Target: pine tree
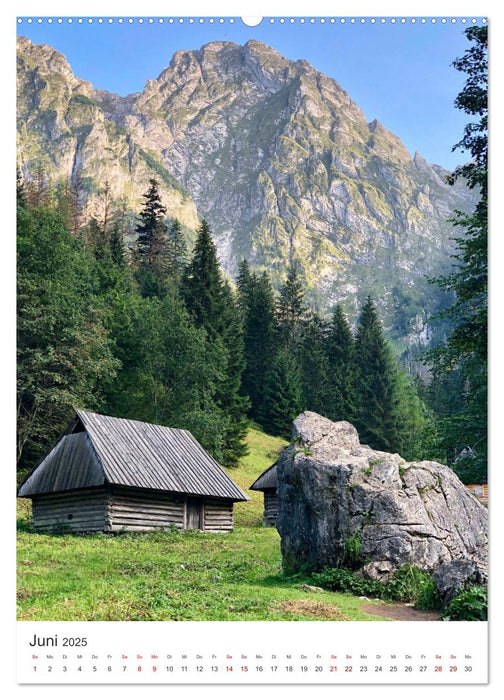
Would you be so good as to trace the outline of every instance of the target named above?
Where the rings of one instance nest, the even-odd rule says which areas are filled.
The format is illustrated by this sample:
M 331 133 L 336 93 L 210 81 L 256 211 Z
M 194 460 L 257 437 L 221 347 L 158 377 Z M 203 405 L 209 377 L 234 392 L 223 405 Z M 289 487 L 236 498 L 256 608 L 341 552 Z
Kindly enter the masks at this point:
M 360 314 L 355 343 L 356 369 L 356 426 L 360 436 L 361 442 L 369 444 L 373 448 L 392 452 L 399 449 L 401 442 L 401 420 L 399 410 L 399 396 L 396 369 L 390 348 L 384 337 L 375 304 L 369 295 Z
M 345 420 L 352 422 L 356 415 L 355 398 L 355 386 L 356 372 L 354 339 L 348 322 L 341 306 L 337 305 L 334 310 L 327 340 L 327 350 L 329 366 L 328 381 L 330 396 L 328 402 L 328 417 L 335 421 Z
M 282 347 L 277 354 L 272 364 L 266 380 L 265 393 L 261 414 L 260 424 L 267 433 L 290 440 L 291 435 L 291 426 L 292 422 L 302 410 L 300 386 L 300 372 L 296 362 L 288 349 Z

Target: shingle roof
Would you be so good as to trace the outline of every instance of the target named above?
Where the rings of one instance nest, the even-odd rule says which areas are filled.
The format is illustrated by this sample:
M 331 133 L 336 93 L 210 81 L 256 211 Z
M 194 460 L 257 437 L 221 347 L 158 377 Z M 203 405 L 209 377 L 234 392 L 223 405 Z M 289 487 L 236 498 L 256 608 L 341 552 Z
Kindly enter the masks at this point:
M 278 484 L 277 471 L 277 466 L 278 462 L 276 462 L 264 472 L 258 478 L 250 487 L 251 490 L 257 490 L 261 491 L 266 489 L 277 488 Z
M 108 484 L 230 499 L 236 501 L 249 500 L 245 494 L 187 430 L 170 428 L 138 421 L 107 416 L 85 411 L 77 411 L 77 416 L 85 432 L 64 436 L 25 481 L 19 491 L 19 496 L 26 496 Z

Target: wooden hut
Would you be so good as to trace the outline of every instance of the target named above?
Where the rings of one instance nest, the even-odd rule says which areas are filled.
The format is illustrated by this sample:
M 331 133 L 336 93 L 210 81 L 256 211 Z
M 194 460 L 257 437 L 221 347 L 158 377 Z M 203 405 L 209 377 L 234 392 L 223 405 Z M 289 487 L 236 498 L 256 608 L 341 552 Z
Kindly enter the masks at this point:
M 275 526 L 277 521 L 278 514 L 277 473 L 277 461 L 272 466 L 265 471 L 250 487 L 251 490 L 262 491 L 264 495 L 264 511 L 263 515 L 264 523 L 268 525 Z
M 187 430 L 177 429 L 78 410 L 66 432 L 25 479 L 18 492 L 18 496 L 33 499 L 33 523 L 36 528 L 49 529 L 65 524 L 74 532 L 91 532 L 146 531 L 174 526 L 180 529 L 197 529 L 214 532 L 224 532 L 233 530 L 233 502 L 250 500 Z

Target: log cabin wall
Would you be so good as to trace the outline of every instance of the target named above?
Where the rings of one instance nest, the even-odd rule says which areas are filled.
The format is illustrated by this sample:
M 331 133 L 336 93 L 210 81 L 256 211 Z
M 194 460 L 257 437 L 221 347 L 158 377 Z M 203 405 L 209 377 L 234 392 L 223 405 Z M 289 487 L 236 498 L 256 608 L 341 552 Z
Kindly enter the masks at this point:
M 32 520 L 34 527 L 41 530 L 52 529 L 58 527 L 67 527 L 73 532 L 88 532 L 105 531 L 109 530 L 108 511 L 108 495 L 105 489 L 94 489 L 87 491 L 78 491 L 43 495 L 39 495 L 33 498 L 32 515 Z
M 184 504 L 185 498 L 183 494 L 161 493 L 128 489 L 113 488 L 110 497 L 109 509 L 110 531 L 117 532 L 122 530 L 135 531 L 147 531 L 174 526 L 180 529 L 184 529 Z
M 204 511 L 203 528 L 205 531 L 218 532 L 227 532 L 233 530 L 233 502 L 220 499 L 216 499 L 206 498 L 204 504 Z
M 277 521 L 278 515 L 278 497 L 276 488 L 269 490 L 264 490 L 264 512 L 263 516 L 265 524 L 275 526 Z

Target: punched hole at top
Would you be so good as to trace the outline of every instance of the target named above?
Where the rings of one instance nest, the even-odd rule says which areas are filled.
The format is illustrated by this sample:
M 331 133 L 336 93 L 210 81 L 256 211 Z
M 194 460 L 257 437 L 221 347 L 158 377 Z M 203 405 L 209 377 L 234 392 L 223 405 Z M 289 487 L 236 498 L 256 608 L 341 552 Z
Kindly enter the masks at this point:
M 241 17 L 242 22 L 246 25 L 250 27 L 254 27 L 259 25 L 262 21 L 263 17 Z

